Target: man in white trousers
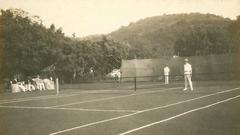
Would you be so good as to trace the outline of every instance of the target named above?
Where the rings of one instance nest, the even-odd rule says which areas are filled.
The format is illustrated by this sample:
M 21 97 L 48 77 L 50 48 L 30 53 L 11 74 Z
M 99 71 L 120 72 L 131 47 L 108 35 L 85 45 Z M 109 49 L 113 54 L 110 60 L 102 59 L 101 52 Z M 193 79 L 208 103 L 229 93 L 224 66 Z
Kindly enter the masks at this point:
M 164 74 L 165 80 L 165 84 L 169 84 L 169 75 L 170 69 L 167 64 L 164 68 Z
M 188 88 L 188 84 L 189 84 L 191 92 L 192 90 L 193 92 L 193 87 L 191 79 L 192 73 L 192 68 L 191 64 L 188 63 L 188 59 L 183 60 L 185 61 L 184 68 L 184 74 L 185 86 L 184 90 L 185 92 Z

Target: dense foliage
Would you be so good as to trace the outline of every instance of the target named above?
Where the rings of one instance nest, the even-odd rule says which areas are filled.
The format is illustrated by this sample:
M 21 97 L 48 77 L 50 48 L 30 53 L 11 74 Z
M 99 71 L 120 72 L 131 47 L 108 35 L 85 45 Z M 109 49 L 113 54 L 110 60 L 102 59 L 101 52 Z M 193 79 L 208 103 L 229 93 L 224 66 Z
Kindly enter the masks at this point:
M 238 53 L 240 52 L 240 16 L 238 16 L 237 19 L 232 21 L 230 27 L 229 26 L 229 31 L 231 36 L 230 40 L 231 40 L 233 50 Z
M 56 29 L 53 24 L 48 28 L 42 25 L 40 18 L 30 16 L 27 12 L 17 9 L 11 9 L 5 11 L 1 9 L 0 22 L 0 72 L 0 78 L 10 78 L 16 75 L 25 76 L 30 76 L 46 72 L 52 75 L 60 76 L 66 80 L 75 79 L 82 77 L 82 78 L 88 75 L 90 68 L 92 68 L 97 76 L 103 76 L 115 68 L 119 68 L 121 64 L 121 58 L 126 58 L 129 50 L 127 45 L 117 42 L 105 36 L 101 36 L 100 40 L 96 41 L 86 40 L 79 40 L 74 38 L 66 37 L 60 28 Z
M 138 21 L 135 23 L 130 23 L 128 26 L 120 28 L 119 30 L 115 31 L 110 34 L 113 38 L 122 41 L 127 42 L 135 48 L 137 48 L 136 52 L 138 58 L 156 58 L 164 56 L 172 56 L 176 55 L 183 56 L 206 55 L 211 54 L 217 54 L 221 53 L 232 52 L 233 50 L 230 45 L 229 40 L 229 35 L 228 28 L 231 22 L 231 20 L 219 16 L 208 14 L 190 13 L 192 14 L 185 14 L 167 15 L 151 17 Z
M 41 19 L 37 16 L 31 16 L 26 12 L 19 9 L 11 9 L 7 10 L 1 10 L 0 19 L 0 79 L 7 78 L 11 78 L 15 75 L 30 76 L 43 73 L 57 76 L 65 80 L 74 80 L 88 78 L 90 75 L 90 70 L 93 69 L 95 78 L 101 78 L 114 69 L 121 67 L 121 59 L 146 58 L 156 58 L 164 56 L 175 56 L 173 55 L 186 56 L 216 54 L 236 52 L 240 50 L 240 17 L 233 21 L 217 16 L 209 14 L 199 14 L 197 13 L 191 14 L 166 15 L 147 18 L 131 24 L 107 35 L 103 35 L 91 36 L 83 38 L 69 37 L 65 36 L 61 28 L 56 28 L 53 24 L 48 28 L 43 25 Z

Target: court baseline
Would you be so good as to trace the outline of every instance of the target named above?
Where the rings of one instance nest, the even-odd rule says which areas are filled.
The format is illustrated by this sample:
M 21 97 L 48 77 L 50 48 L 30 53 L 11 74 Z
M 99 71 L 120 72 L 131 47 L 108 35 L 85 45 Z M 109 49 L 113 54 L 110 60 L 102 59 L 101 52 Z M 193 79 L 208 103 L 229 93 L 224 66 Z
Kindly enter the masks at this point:
M 68 94 L 61 94 L 57 95 L 55 94 L 49 95 L 39 96 L 35 96 L 23 98 L 19 98 L 11 99 L 0 100 L 0 104 L 11 103 L 16 102 L 35 100 L 44 99 L 59 98 L 64 97 L 73 96 L 81 94 L 90 93 L 102 93 L 111 91 L 115 91 L 113 90 L 96 90 L 92 91 L 85 91 L 75 92 Z
M 14 103 L 18 102 L 31 101 L 35 100 L 48 99 L 61 98 L 73 96 L 75 96 L 78 94 L 69 94 L 67 95 L 52 95 L 40 96 L 34 97 L 22 98 L 16 99 L 6 100 L 2 102 L 0 102 L 0 104 Z
M 34 107 L 18 106 L 1 106 L 0 104 L 0 108 L 7 108 L 22 109 L 32 109 L 47 110 L 62 110 L 77 111 L 81 111 L 96 112 L 137 112 L 140 110 L 116 110 L 100 109 L 93 109 L 77 108 L 59 108 L 43 107 Z

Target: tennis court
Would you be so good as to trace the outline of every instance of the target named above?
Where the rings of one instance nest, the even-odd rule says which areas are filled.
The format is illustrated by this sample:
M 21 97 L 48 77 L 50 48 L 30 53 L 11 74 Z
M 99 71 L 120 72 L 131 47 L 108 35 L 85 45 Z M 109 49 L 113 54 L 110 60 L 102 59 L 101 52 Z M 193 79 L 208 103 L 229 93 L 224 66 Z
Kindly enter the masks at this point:
M 17 134 L 26 135 L 123 135 L 127 134 L 136 135 L 177 135 L 181 134 L 186 135 L 217 135 L 221 134 L 232 135 L 240 134 L 240 81 L 204 81 L 194 82 L 194 91 L 182 91 L 184 85 L 181 81 L 165 85 L 160 82 L 150 82 L 138 84 L 138 90 L 134 92 L 132 84 L 110 84 L 95 85 L 93 84 L 86 85 L 85 89 L 74 85 L 70 88 L 64 87 L 60 88 L 60 94 L 57 96 L 55 91 L 50 91 L 19 93 L 14 94 L 10 93 L 0 94 L 0 135 L 13 135 Z

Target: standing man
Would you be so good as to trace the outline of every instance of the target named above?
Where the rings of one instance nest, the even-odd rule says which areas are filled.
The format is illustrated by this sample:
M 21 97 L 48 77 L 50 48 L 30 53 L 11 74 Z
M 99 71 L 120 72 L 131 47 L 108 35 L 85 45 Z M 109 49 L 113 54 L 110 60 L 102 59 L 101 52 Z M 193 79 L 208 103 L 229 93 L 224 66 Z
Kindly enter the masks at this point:
M 165 84 L 169 84 L 169 74 L 170 70 L 167 64 L 166 65 L 164 68 L 164 74 L 165 80 Z
M 185 61 L 184 68 L 184 74 L 185 86 L 184 91 L 188 89 L 188 83 L 190 87 L 191 92 L 192 90 L 193 92 L 193 87 L 191 79 L 192 73 L 192 68 L 191 64 L 188 63 L 188 59 L 183 60 Z

